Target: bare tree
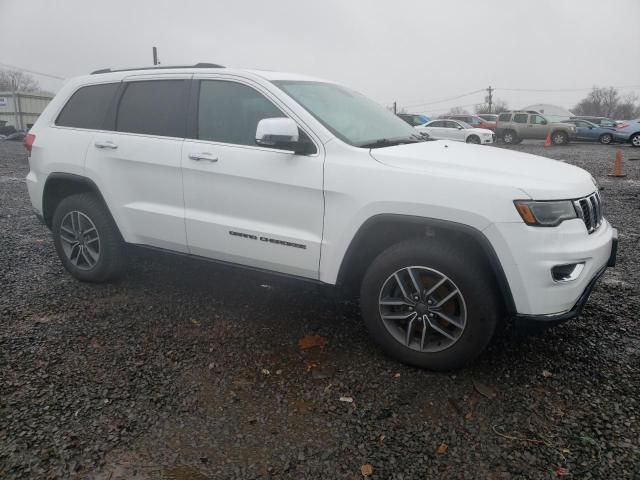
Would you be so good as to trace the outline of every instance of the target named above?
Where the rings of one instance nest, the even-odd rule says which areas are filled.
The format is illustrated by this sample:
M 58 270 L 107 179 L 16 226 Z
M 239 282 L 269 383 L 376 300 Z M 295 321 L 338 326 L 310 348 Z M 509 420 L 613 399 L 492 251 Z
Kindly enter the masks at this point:
M 492 113 L 498 114 L 503 112 L 509 110 L 509 106 L 504 100 L 496 99 L 492 104 L 491 112 L 489 111 L 489 107 L 488 103 L 479 104 L 475 106 L 475 112 L 479 114 Z
M 36 80 L 30 75 L 20 71 L 4 70 L 0 70 L 0 91 L 34 92 L 41 92 L 40 86 L 37 80 Z
M 582 115 L 602 116 L 617 119 L 629 119 L 637 117 L 640 113 L 640 107 L 637 96 L 631 93 L 621 98 L 618 90 L 614 87 L 603 88 L 597 87 L 593 87 L 589 94 L 576 105 L 573 110 L 575 114 Z
M 453 115 L 464 115 L 469 113 L 465 108 L 461 107 L 452 107 L 447 113 L 442 116 Z

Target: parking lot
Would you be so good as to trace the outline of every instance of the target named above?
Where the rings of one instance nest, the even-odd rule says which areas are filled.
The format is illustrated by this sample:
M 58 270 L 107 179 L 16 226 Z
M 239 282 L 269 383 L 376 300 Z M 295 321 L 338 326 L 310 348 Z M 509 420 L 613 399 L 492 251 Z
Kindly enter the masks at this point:
M 131 270 L 121 282 L 108 285 L 81 284 L 66 274 L 55 253 L 49 232 L 33 215 L 24 180 L 28 170 L 27 157 L 19 142 L 0 142 L 0 478 L 188 479 L 213 478 L 362 478 L 364 473 L 380 479 L 446 478 L 459 479 L 640 478 L 640 332 L 638 328 L 640 264 L 640 148 L 578 143 L 545 149 L 542 141 L 526 141 L 509 149 L 544 155 L 586 168 L 600 182 L 608 220 L 620 230 L 618 265 L 606 273 L 580 318 L 540 335 L 521 336 L 506 328 L 474 365 L 453 374 L 434 373 L 404 366 L 383 356 L 365 332 L 356 303 L 332 289 L 181 258 L 131 251 Z M 624 150 L 626 178 L 608 177 L 617 148 Z M 321 346 L 310 347 L 300 340 L 310 335 Z

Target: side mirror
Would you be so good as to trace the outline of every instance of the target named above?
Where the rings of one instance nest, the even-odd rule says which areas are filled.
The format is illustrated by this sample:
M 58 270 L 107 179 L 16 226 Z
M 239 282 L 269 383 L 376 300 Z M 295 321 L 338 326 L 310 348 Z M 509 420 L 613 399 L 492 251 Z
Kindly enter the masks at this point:
M 265 147 L 292 151 L 299 154 L 303 146 L 299 141 L 299 133 L 297 124 L 292 119 L 284 117 L 278 117 L 276 118 L 268 118 L 260 120 L 257 125 L 255 138 L 256 144 Z
M 458 130 L 462 130 L 464 128 L 460 125 L 458 125 L 457 128 Z

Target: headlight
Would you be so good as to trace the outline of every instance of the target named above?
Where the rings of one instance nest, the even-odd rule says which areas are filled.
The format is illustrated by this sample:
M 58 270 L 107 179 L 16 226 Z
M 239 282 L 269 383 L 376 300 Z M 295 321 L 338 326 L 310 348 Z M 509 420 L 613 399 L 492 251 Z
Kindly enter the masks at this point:
M 527 225 L 551 227 L 559 225 L 565 220 L 577 218 L 576 212 L 572 202 L 568 200 L 564 201 L 535 201 L 519 200 L 514 202 L 516 208 L 522 218 Z

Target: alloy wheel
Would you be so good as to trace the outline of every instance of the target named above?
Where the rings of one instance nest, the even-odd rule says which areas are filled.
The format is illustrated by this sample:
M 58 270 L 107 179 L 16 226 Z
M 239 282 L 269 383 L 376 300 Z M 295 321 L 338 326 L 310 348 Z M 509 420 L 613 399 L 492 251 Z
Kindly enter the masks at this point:
M 462 292 L 450 278 L 435 269 L 421 266 L 411 266 L 396 271 L 387 278 L 382 287 L 379 296 L 379 310 L 384 326 L 394 339 L 410 349 L 422 352 L 438 352 L 449 348 L 459 340 L 466 326 L 467 312 L 465 301 Z
M 96 265 L 100 257 L 100 238 L 97 230 L 94 224 L 88 216 L 81 212 L 77 211 L 71 211 L 65 215 L 61 222 L 59 235 L 62 242 L 62 248 L 68 260 L 77 268 L 83 270 L 90 270 Z

